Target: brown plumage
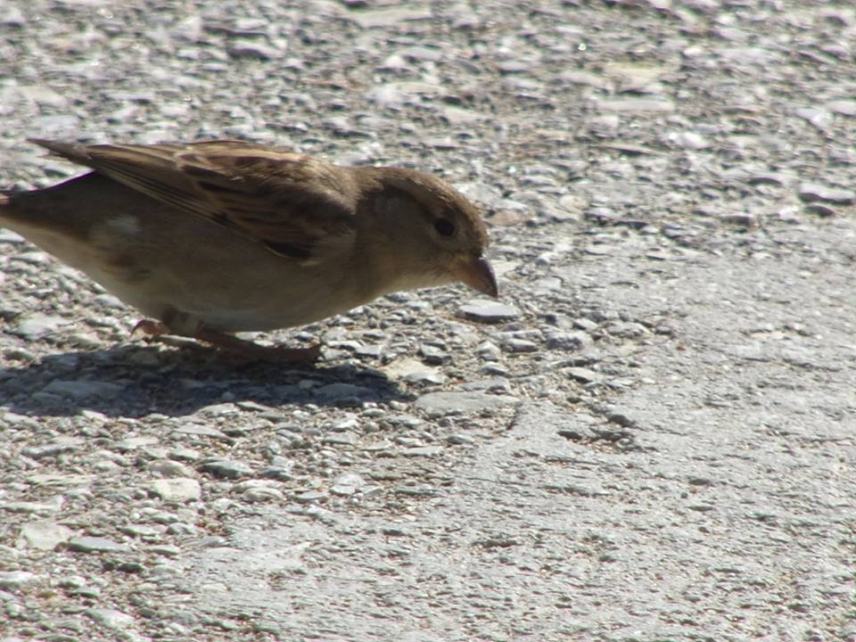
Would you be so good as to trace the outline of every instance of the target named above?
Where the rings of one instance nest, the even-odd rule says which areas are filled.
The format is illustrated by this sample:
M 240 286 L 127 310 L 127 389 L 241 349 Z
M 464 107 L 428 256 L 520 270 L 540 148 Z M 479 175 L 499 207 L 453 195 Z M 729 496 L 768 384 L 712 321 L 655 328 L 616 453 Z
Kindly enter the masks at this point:
M 485 226 L 475 206 L 445 182 L 429 174 L 401 168 L 336 166 L 295 152 L 230 140 L 168 145 L 84 145 L 35 140 L 63 158 L 90 167 L 93 171 L 50 188 L 0 195 L 0 225 L 12 229 L 61 260 L 83 272 L 152 319 L 140 324 L 145 331 L 189 336 L 259 356 L 271 356 L 269 351 L 227 334 L 239 331 L 267 330 L 305 324 L 339 313 L 392 291 L 461 282 L 493 297 L 498 293 L 494 276 L 483 255 L 488 242 Z M 277 350 L 276 357 L 298 360 L 317 357 L 317 350 Z

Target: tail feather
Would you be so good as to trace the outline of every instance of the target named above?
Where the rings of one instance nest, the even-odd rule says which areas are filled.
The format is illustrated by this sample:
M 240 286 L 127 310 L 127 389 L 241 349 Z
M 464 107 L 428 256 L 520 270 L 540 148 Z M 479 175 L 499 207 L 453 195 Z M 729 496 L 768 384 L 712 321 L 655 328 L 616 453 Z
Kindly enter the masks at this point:
M 54 154 L 80 164 L 89 165 L 91 161 L 84 145 L 77 143 L 68 143 L 43 139 L 30 138 L 28 141 L 38 145 L 47 149 Z

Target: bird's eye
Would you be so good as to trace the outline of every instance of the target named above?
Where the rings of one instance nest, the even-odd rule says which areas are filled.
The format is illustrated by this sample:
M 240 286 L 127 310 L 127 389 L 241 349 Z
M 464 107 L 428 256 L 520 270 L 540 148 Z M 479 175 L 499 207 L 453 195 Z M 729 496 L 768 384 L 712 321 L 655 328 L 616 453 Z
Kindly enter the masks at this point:
M 447 219 L 443 218 L 437 218 L 434 223 L 434 227 L 438 234 L 445 237 L 449 237 L 453 235 L 455 231 L 455 227 L 453 223 Z

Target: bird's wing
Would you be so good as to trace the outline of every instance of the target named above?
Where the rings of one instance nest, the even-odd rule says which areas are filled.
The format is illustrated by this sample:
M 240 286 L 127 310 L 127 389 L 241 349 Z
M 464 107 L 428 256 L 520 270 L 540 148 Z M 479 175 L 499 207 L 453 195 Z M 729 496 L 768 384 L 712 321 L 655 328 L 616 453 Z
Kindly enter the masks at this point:
M 295 152 L 228 140 L 183 144 L 133 145 L 88 145 L 32 140 L 38 144 L 67 159 L 91 167 L 95 171 L 181 211 L 204 217 L 263 244 L 273 252 L 306 264 L 318 263 L 353 246 L 356 232 L 355 215 L 358 193 L 352 175 L 346 170 Z

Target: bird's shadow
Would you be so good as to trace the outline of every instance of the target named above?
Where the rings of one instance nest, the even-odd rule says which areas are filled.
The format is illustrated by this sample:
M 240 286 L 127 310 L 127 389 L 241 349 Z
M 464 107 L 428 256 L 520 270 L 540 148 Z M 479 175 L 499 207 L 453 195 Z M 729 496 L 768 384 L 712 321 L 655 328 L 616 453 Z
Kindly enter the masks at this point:
M 190 415 L 202 408 L 224 402 L 253 402 L 265 407 L 276 408 L 289 405 L 352 406 L 368 401 L 382 403 L 394 400 L 407 401 L 413 399 L 382 372 L 370 367 L 352 364 L 303 366 L 239 360 L 212 350 L 171 349 L 167 350 L 149 346 L 121 346 L 102 350 L 67 352 L 49 355 L 31 363 L 0 368 L 0 403 L 13 413 L 34 416 L 71 417 L 86 411 L 95 411 L 110 417 L 138 418 L 156 413 L 172 417 Z

